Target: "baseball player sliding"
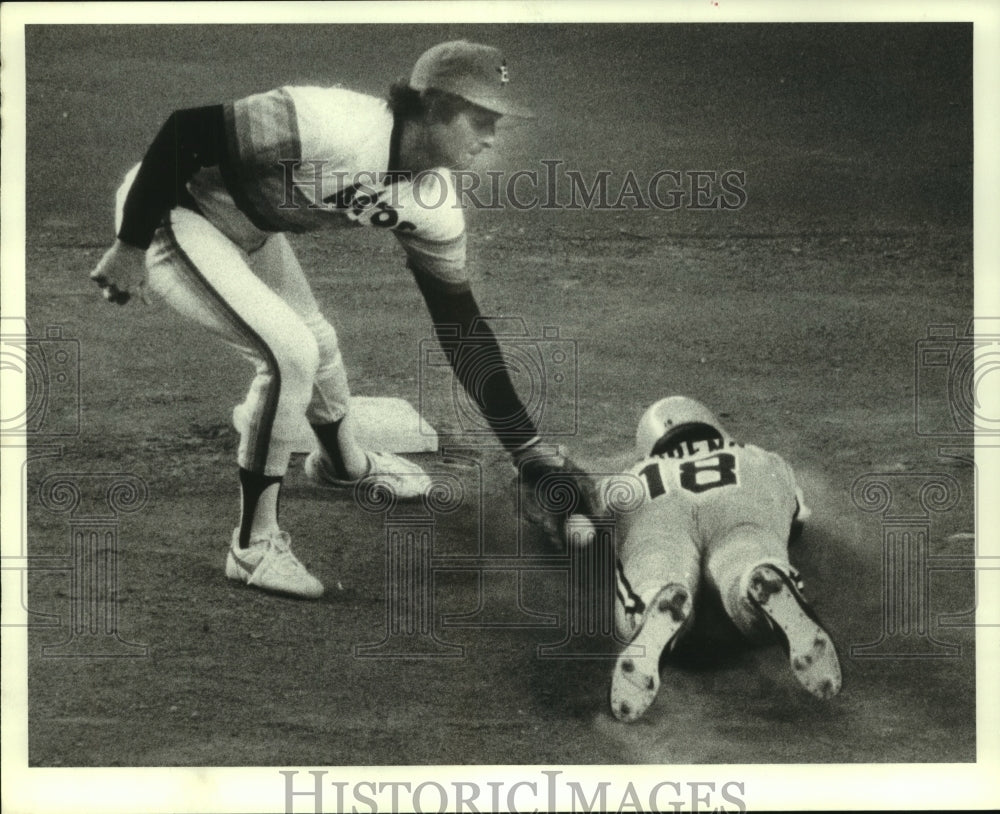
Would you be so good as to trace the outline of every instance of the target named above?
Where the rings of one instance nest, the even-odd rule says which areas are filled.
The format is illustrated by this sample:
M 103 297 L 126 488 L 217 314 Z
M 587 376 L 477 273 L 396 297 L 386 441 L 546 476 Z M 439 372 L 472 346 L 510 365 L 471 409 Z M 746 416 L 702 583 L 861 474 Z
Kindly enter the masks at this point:
M 297 422 L 305 414 L 322 450 L 307 457 L 304 470 L 315 483 L 345 490 L 368 476 L 394 491 L 399 499 L 418 496 L 430 485 L 425 472 L 402 457 L 362 450 L 352 432 L 348 410 L 350 391 L 335 329 L 322 312 L 284 233 L 368 227 L 391 234 L 398 240 L 449 359 L 464 361 L 454 372 L 485 415 L 527 483 L 557 471 L 573 482 L 586 477 L 560 454 L 539 455 L 539 435 L 507 375 L 496 340 L 479 325 L 470 354 L 462 346 L 480 312 L 466 273 L 466 233 L 450 170 L 469 167 L 479 152 L 492 146 L 500 116 L 532 116 L 510 97 L 508 64 L 499 50 L 460 40 L 437 45 L 419 57 L 409 78 L 392 85 L 387 101 L 339 88 L 284 87 L 224 104 L 173 112 L 118 192 L 117 239 L 91 274 L 108 301 L 121 305 L 152 292 L 183 316 L 205 326 L 254 365 L 255 375 L 237 415 L 242 416 L 238 457 L 241 510 L 226 559 L 226 577 L 273 591 L 315 599 L 324 587 L 291 552 L 289 535 L 279 527 L 278 496 L 294 446 Z
M 610 692 L 612 713 L 623 721 L 636 721 L 654 701 L 660 685 L 660 655 L 671 650 L 691 625 L 694 599 L 701 577 L 718 593 L 727 614 L 744 634 L 754 640 L 774 634 L 787 652 L 794 677 L 813 695 L 829 699 L 841 689 L 841 673 L 835 645 L 802 594 L 798 573 L 788 562 L 787 543 L 809 514 L 789 465 L 777 454 L 734 441 L 707 407 L 687 397 L 669 397 L 656 402 L 642 415 L 637 432 L 637 452 L 640 459 L 622 478 L 604 480 L 605 505 L 616 484 L 632 496 L 628 511 L 620 511 L 617 534 L 615 626 L 620 639 L 631 642 L 616 659 Z

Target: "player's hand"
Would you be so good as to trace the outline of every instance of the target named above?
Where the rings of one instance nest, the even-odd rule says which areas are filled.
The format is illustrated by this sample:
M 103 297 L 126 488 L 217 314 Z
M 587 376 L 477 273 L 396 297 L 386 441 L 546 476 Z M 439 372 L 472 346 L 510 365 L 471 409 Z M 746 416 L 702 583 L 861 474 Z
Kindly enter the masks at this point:
M 550 455 L 541 455 L 528 458 L 519 462 L 519 466 L 522 484 L 535 489 L 539 494 L 539 498 L 562 514 L 595 515 L 598 511 L 598 497 L 597 486 L 593 478 L 571 459 L 563 455 L 557 453 Z
M 521 507 L 529 521 L 540 528 L 556 548 L 564 545 L 567 538 L 567 524 L 574 518 L 581 517 L 588 518 L 596 516 L 600 512 L 598 489 L 593 477 L 571 459 L 557 451 L 546 452 L 533 452 L 514 461 L 518 468 L 521 491 Z
M 124 305 L 134 296 L 145 304 L 149 304 L 146 288 L 147 276 L 145 257 L 145 250 L 127 245 L 117 239 L 112 247 L 106 252 L 89 276 L 101 289 L 105 299 L 113 304 Z

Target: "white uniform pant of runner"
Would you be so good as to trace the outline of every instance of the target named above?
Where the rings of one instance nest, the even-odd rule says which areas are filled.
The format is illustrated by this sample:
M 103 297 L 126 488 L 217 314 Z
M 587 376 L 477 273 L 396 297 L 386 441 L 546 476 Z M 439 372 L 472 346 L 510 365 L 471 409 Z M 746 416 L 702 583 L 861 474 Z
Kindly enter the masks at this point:
M 236 413 L 242 417 L 238 461 L 241 468 L 271 476 L 285 475 L 304 414 L 311 423 L 327 423 L 344 417 L 350 394 L 336 333 L 321 313 L 302 270 L 284 234 L 270 234 L 260 247 L 248 252 L 241 249 L 201 215 L 184 208 L 175 208 L 157 232 L 147 254 L 150 290 L 180 314 L 208 328 L 250 361 L 256 372 L 245 400 Z
M 789 467 L 778 457 L 754 447 L 739 450 L 741 486 L 708 491 L 693 499 L 679 490 L 650 501 L 630 517 L 618 547 L 620 570 L 619 589 L 626 601 L 616 603 L 616 622 L 620 635 L 627 638 L 632 629 L 629 607 L 648 605 L 663 586 L 674 582 L 685 586 L 693 598 L 698 590 L 701 576 L 718 592 L 727 614 L 743 634 L 754 640 L 766 634 L 768 627 L 746 595 L 749 573 L 760 564 L 771 564 L 790 574 L 797 573 L 789 563 L 787 544 L 796 501 L 794 477 Z
M 793 571 L 788 561 L 786 540 L 778 531 L 747 524 L 735 527 L 700 548 L 693 535 L 685 533 L 685 524 L 691 524 L 691 518 L 667 503 L 653 503 L 643 509 L 619 547 L 619 561 L 632 593 L 647 607 L 658 591 L 667 584 L 676 583 L 685 586 L 692 598 L 697 594 L 702 573 L 717 592 L 728 615 L 745 636 L 756 639 L 766 632 L 760 616 L 746 597 L 746 577 L 755 566 L 766 563 L 778 566 L 787 573 Z M 626 609 L 620 601 L 616 606 L 616 620 L 619 633 L 624 639 L 630 636 L 633 622 L 626 617 Z

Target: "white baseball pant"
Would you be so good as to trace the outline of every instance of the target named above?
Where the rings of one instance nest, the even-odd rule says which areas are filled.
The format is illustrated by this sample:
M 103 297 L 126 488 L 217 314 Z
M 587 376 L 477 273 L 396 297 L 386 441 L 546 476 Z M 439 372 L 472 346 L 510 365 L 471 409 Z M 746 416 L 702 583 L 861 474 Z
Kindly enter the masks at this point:
M 285 235 L 269 233 L 260 245 L 248 251 L 238 246 L 203 216 L 180 206 L 171 211 L 165 224 L 158 228 L 147 254 L 150 290 L 180 314 L 204 326 L 240 352 L 256 369 L 244 403 L 236 412 L 243 417 L 238 454 L 239 467 L 269 476 L 285 475 L 303 415 L 315 425 L 340 420 L 346 413 L 350 393 L 335 330 L 320 312 L 310 286 Z

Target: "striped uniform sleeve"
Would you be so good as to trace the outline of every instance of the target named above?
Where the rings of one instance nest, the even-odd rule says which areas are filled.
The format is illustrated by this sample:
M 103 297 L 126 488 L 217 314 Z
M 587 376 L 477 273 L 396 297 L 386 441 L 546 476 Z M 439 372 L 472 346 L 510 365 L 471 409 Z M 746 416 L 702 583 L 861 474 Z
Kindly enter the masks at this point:
M 238 207 L 259 228 L 267 231 L 302 230 L 293 216 L 285 217 L 281 206 L 287 194 L 283 162 L 301 160 L 301 150 L 294 104 L 287 89 L 282 88 L 224 104 L 175 111 L 166 121 L 148 148 L 124 204 L 119 240 L 139 248 L 148 248 L 156 228 L 170 209 L 181 203 L 195 208 L 186 185 L 201 168 L 218 166 L 227 188 Z
M 289 88 L 279 88 L 265 93 L 255 94 L 225 105 L 224 112 L 226 143 L 231 160 L 220 166 L 226 186 L 238 208 L 260 229 L 274 232 L 303 230 L 300 219 L 296 215 L 307 202 L 290 200 L 287 175 L 288 167 L 297 165 L 302 159 L 302 147 L 294 99 Z

